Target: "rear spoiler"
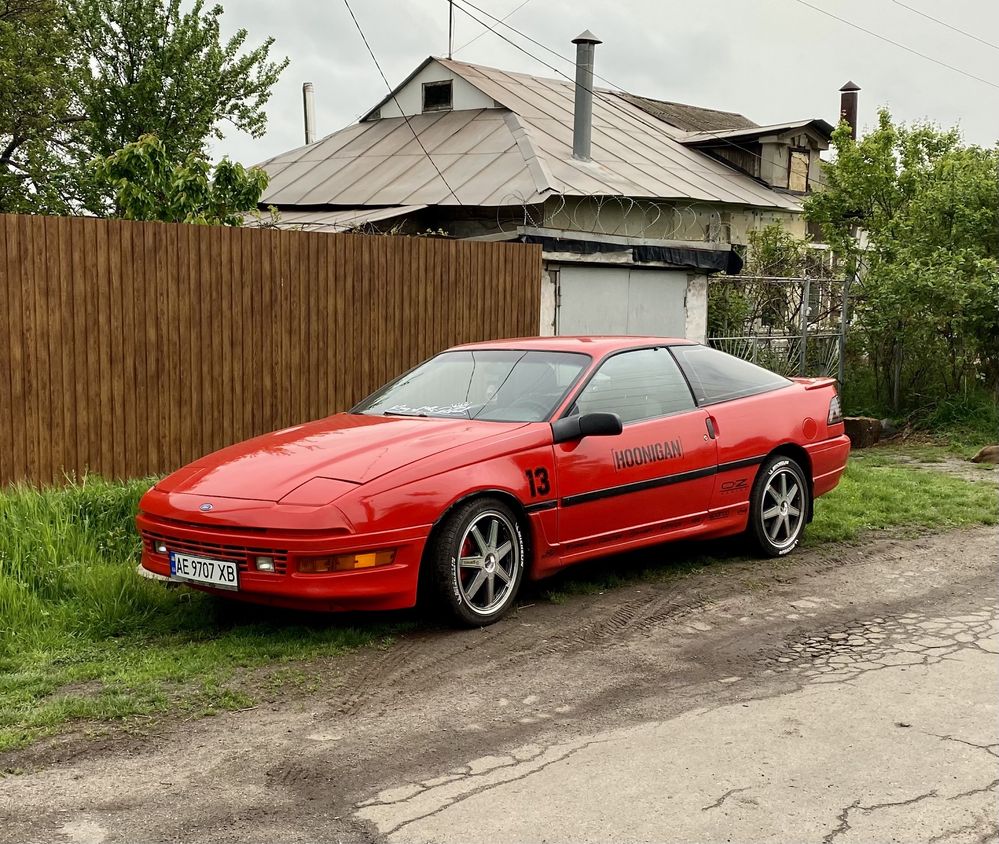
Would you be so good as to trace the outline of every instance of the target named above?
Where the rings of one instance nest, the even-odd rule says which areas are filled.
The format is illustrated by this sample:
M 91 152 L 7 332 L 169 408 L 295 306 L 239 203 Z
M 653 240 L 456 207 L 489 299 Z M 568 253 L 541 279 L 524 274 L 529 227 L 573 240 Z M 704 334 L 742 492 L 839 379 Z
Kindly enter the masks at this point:
M 792 378 L 791 380 L 804 386 L 805 390 L 810 390 L 821 389 L 830 386 L 836 389 L 836 379 L 829 377 L 817 377 L 815 378 Z

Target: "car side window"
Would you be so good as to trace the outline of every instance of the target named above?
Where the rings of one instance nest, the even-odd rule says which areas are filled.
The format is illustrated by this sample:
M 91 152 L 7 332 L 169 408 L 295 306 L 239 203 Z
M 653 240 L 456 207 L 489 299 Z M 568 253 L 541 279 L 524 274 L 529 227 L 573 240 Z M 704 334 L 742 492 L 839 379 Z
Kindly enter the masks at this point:
M 673 347 L 673 352 L 689 381 L 699 404 L 710 404 L 758 394 L 791 385 L 791 381 L 769 370 L 710 347 L 699 345 Z
M 614 355 L 601 365 L 578 397 L 572 409 L 572 413 L 609 412 L 618 413 L 623 423 L 649 419 L 694 409 L 695 403 L 685 380 L 676 363 L 665 347 L 630 351 Z

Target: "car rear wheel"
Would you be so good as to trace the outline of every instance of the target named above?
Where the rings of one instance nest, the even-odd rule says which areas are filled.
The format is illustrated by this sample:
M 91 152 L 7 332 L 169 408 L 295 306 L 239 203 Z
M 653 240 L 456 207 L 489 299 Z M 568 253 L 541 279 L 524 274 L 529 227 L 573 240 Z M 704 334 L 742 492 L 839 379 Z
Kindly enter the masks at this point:
M 794 550 L 800 541 L 807 521 L 810 494 L 804 473 L 799 464 L 791 458 L 783 455 L 775 455 L 763 464 L 754 484 L 751 500 L 749 534 L 761 552 L 770 557 L 784 556 Z
M 428 561 L 432 567 L 437 594 L 456 622 L 468 626 L 483 626 L 495 622 L 507 612 L 514 602 L 523 578 L 524 558 L 524 544 L 517 517 L 504 502 L 483 497 L 464 504 L 448 516 L 433 540 Z

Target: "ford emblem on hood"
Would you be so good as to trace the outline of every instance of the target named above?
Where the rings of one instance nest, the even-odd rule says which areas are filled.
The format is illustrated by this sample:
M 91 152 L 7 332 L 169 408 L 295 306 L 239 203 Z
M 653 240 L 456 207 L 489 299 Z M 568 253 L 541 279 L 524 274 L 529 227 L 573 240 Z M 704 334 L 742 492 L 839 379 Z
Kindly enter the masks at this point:
M 213 509 L 213 505 L 210 503 L 202 503 L 199 508 L 201 511 L 205 512 L 209 511 Z

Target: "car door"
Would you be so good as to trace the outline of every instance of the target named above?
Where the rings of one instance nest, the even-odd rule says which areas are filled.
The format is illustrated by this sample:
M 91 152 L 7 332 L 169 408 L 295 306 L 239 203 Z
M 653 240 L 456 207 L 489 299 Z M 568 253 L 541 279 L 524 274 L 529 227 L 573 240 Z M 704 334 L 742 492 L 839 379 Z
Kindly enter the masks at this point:
M 678 366 L 665 347 L 630 350 L 614 354 L 604 361 L 582 388 L 568 412 L 582 414 L 601 411 L 618 413 L 623 422 L 623 433 L 615 436 L 595 436 L 554 445 L 560 499 L 559 538 L 564 559 L 628 544 L 637 539 L 669 534 L 700 523 L 705 518 L 711 497 L 716 461 L 716 442 L 708 436 L 707 413 L 697 408 Z
M 788 415 L 788 406 L 774 399 L 774 393 L 792 385 L 788 379 L 749 362 L 704 345 L 674 346 L 672 351 L 692 388 L 697 402 L 709 415 L 711 426 L 710 433 L 716 436 L 718 467 L 711 507 L 720 519 L 727 512 L 746 512 L 757 470 L 772 448 L 780 443 L 794 440 L 802 434 L 802 416 Z

